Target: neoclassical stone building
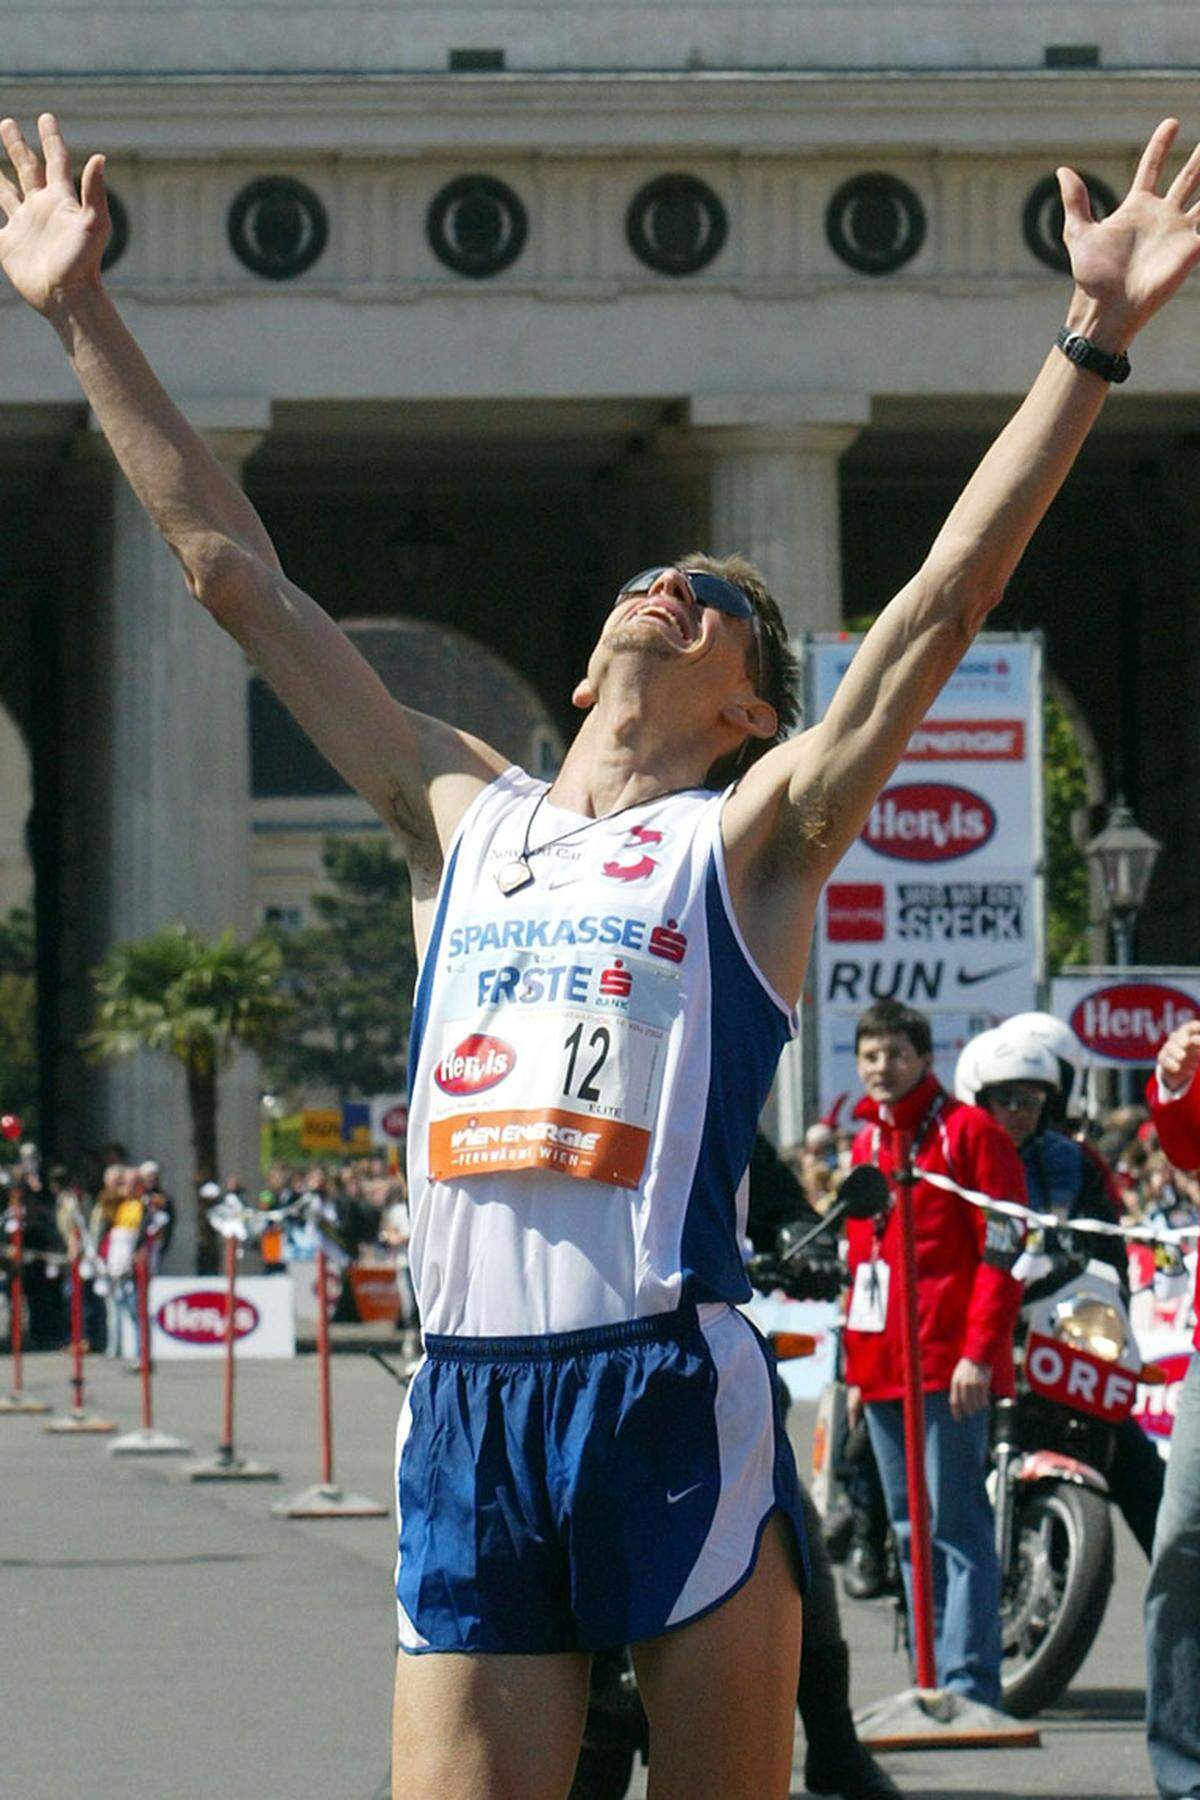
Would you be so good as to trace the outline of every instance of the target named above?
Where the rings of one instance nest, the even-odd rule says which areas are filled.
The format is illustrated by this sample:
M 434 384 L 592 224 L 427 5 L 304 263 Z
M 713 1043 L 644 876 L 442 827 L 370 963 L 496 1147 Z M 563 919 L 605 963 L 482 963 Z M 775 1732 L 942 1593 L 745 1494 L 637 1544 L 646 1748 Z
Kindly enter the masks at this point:
M 620 575 L 697 544 L 748 550 L 767 568 L 797 634 L 876 608 L 912 571 L 981 447 L 1027 386 L 1059 323 L 1066 296 L 1051 177 L 1064 159 L 1086 172 L 1099 207 L 1121 192 L 1145 133 L 1168 111 L 1199 133 L 1200 19 L 1191 5 L 909 3 L 477 4 L 197 3 L 176 15 L 139 0 L 44 0 L 7 11 L 3 104 L 26 122 L 54 107 L 78 152 L 105 149 L 120 225 L 110 256 L 112 292 L 171 390 L 263 512 L 290 573 L 354 628 L 402 697 L 445 706 L 522 757 L 551 762 L 572 727 L 568 695 Z M 63 1151 L 114 1134 L 184 1170 L 183 1116 L 169 1073 L 147 1062 L 103 1074 L 84 1068 L 73 1045 L 87 1015 L 86 970 L 108 943 L 178 916 L 209 928 L 301 913 L 321 834 L 364 825 L 365 813 L 293 739 L 231 646 L 199 613 L 99 444 L 50 331 L 0 295 L 0 480 L 3 486 L 0 697 L 20 735 L 0 733 L 0 877 L 21 887 L 12 849 L 23 823 L 36 874 L 48 1128 Z M 1080 725 L 1097 805 L 1121 786 L 1166 848 L 1141 936 L 1147 957 L 1189 960 L 1200 935 L 1198 663 L 1200 290 L 1194 288 L 1137 347 L 1133 368 L 1014 584 L 997 623 L 1043 628 L 1050 671 Z M 250 1066 L 230 1079 L 225 1156 L 241 1168 L 253 1154 L 257 1083 Z

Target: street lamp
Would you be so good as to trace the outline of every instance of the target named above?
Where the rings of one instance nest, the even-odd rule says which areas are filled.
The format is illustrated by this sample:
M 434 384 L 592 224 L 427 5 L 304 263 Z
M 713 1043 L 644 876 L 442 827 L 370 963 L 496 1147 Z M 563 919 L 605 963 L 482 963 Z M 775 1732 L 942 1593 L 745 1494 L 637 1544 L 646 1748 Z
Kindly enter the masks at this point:
M 1133 935 L 1136 918 L 1148 891 L 1161 844 L 1136 824 L 1131 809 L 1120 795 L 1110 808 L 1107 826 L 1088 843 L 1084 853 L 1090 865 L 1098 871 L 1112 933 L 1115 963 L 1120 970 L 1133 965 Z M 1137 1096 L 1133 1069 L 1122 1070 L 1122 1100 L 1129 1101 Z
M 1086 845 L 1085 855 L 1089 863 L 1098 870 L 1105 897 L 1107 913 L 1113 936 L 1116 966 L 1128 968 L 1133 961 L 1133 929 L 1137 914 L 1144 902 L 1162 844 L 1136 825 L 1131 809 L 1120 795 L 1111 807 L 1106 827 Z

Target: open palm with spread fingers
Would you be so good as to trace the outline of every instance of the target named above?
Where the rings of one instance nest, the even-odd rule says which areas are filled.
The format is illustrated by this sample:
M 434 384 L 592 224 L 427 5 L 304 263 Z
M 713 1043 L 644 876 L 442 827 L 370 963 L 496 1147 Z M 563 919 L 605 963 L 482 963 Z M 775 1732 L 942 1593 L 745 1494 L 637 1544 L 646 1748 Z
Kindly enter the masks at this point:
M 53 114 L 45 113 L 39 119 L 41 155 L 31 148 L 13 118 L 0 119 L 0 138 L 19 185 L 0 173 L 0 207 L 6 220 L 0 232 L 0 265 L 18 293 L 39 312 L 49 317 L 73 288 L 98 282 L 102 257 L 109 238 L 110 224 L 103 180 L 104 157 L 96 155 L 88 159 L 78 194 L 72 180 L 69 153 Z
M 1179 130 L 1178 120 L 1166 119 L 1158 126 L 1147 144 L 1127 195 L 1117 210 L 1099 222 L 1092 218 L 1086 185 L 1076 172 L 1066 167 L 1057 171 L 1065 212 L 1064 237 L 1077 287 L 1100 308 L 1114 327 L 1125 327 L 1125 343 L 1163 306 L 1200 260 L 1200 205 L 1191 204 L 1200 186 L 1200 146 L 1192 153 L 1163 196 L 1158 191 L 1165 162 Z

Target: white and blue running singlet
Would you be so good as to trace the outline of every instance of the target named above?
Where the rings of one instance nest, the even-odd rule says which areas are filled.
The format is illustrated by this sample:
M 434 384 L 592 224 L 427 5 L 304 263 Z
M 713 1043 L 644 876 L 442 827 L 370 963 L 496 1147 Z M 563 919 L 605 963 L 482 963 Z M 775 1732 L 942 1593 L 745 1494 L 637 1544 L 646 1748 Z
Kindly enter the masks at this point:
M 435 1334 L 501 1335 L 572 1331 L 675 1309 L 683 1300 L 740 1303 L 751 1297 L 738 1244 L 745 1230 L 745 1177 L 758 1117 L 796 1017 L 757 970 L 742 940 L 729 899 L 719 827 L 722 796 L 702 789 L 655 800 L 596 823 L 542 802 L 534 822 L 533 847 L 585 825 L 532 860 L 533 882 L 505 897 L 495 877 L 514 863 L 545 785 L 512 768 L 475 799 L 449 851 L 436 916 L 417 989 L 410 1057 L 409 1164 L 412 1274 L 423 1326 Z
M 767 1352 L 736 1307 L 751 1296 L 742 1261 L 747 1169 L 757 1120 L 796 1016 L 755 966 L 733 917 L 719 829 L 723 795 L 700 789 L 656 798 L 598 822 L 550 805 L 544 784 L 511 767 L 472 802 L 449 849 L 417 991 L 409 1063 L 410 1263 L 426 1344 L 398 1429 L 399 1640 L 407 1650 L 552 1651 L 622 1643 L 689 1621 L 727 1597 L 751 1572 L 762 1528 L 776 1507 L 791 1517 L 803 1553 L 799 1503 Z M 525 847 L 533 880 L 514 884 Z

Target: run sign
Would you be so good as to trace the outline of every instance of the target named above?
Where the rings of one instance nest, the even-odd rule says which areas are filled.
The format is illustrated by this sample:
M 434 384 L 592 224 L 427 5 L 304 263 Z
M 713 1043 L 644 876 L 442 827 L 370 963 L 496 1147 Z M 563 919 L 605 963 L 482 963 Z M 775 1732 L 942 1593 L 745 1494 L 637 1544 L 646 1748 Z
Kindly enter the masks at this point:
M 1034 1007 L 1042 957 L 1041 639 L 1037 634 L 988 634 L 977 639 L 910 740 L 904 758 L 873 805 L 861 835 L 831 876 L 818 913 L 811 978 L 816 1026 L 815 1080 L 809 1082 L 808 1111 L 825 1112 L 841 1093 L 857 1098 L 853 1043 L 857 1017 L 878 999 L 892 997 L 931 1016 L 937 1073 L 949 1085 L 958 1053 L 968 1038 L 1013 1013 Z M 861 639 L 816 637 L 804 646 L 808 721 L 824 718 Z

